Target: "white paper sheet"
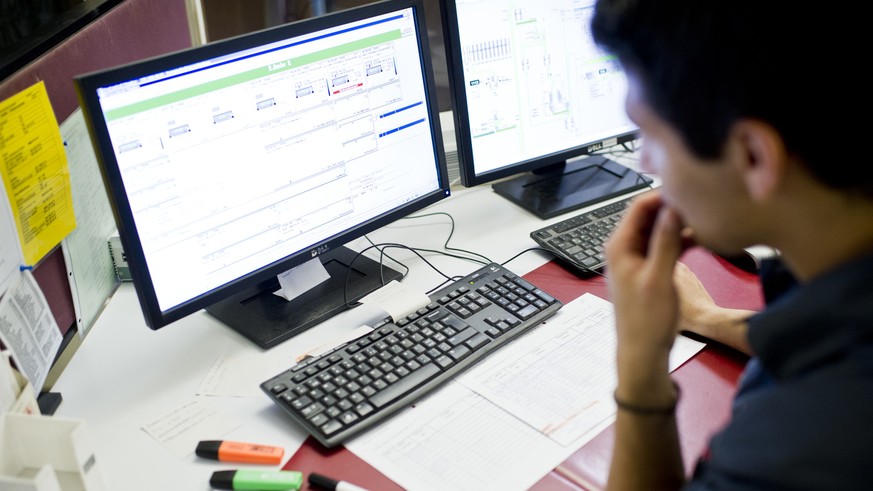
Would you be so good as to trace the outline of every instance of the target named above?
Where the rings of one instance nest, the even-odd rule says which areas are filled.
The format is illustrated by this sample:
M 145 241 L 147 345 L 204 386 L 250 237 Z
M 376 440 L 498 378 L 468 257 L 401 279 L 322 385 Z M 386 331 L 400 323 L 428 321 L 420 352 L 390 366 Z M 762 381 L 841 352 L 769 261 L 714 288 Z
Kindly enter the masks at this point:
M 38 393 L 41 389 L 61 343 L 62 337 L 54 317 L 40 288 L 30 271 L 26 270 L 17 276 L 17 281 L 10 285 L 6 293 L 0 301 L 0 340 L 11 352 L 17 368 L 30 382 Z
M 612 304 L 588 293 L 566 305 L 544 324 L 489 357 L 442 389 L 369 432 L 348 443 L 347 448 L 403 487 L 418 490 L 526 490 L 614 421 L 615 409 L 611 395 L 615 385 L 615 337 Z M 671 354 L 671 371 L 703 348 L 704 344 L 679 336 Z
M 223 436 L 229 433 L 240 425 L 221 410 L 216 402 L 203 397 L 198 397 L 173 410 L 160 418 L 142 426 L 142 430 L 153 438 L 175 456 L 179 458 L 183 458 L 194 453 L 198 442 L 202 440 L 219 440 Z
M 295 362 L 286 358 L 258 352 L 245 352 L 237 351 L 220 355 L 212 366 L 197 390 L 198 395 L 237 397 L 262 398 L 266 397 L 258 384 L 251 381 L 264 381 L 287 369 Z
M 383 286 L 360 299 L 360 303 L 375 305 L 388 313 L 395 322 L 403 318 L 419 309 L 428 305 L 431 301 L 429 297 L 422 292 L 401 283 L 393 279 L 392 281 Z
M 0 297 L 4 294 L 10 283 L 14 280 L 15 276 L 23 262 L 23 257 L 11 208 L 4 186 L 0 182 Z
M 277 276 L 281 288 L 273 293 L 289 301 L 295 298 L 330 278 L 329 274 L 321 262 L 319 258 L 314 258 L 296 267 L 282 273 Z
M 104 307 L 107 300 L 113 292 L 118 282 L 107 239 L 116 229 L 115 220 L 81 109 L 77 109 L 60 127 L 70 172 L 71 190 L 77 227 L 61 242 L 67 269 L 79 336 L 84 337 Z

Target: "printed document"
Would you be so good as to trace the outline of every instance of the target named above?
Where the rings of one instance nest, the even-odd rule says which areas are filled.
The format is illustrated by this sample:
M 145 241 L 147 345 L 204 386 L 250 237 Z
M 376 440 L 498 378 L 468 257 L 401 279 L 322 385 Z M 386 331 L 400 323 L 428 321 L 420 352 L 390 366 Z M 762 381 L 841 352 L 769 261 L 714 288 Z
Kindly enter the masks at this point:
M 15 219 L 25 265 L 33 266 L 57 245 L 76 227 L 72 200 L 69 171 L 59 127 L 55 118 L 44 83 L 41 81 L 0 103 L 0 175 Z
M 5 295 L 0 300 L 0 340 L 10 351 L 17 368 L 31 383 L 35 391 L 40 392 L 55 356 L 60 348 L 62 336 L 47 302 L 38 284 L 28 269 L 18 275 L 17 281 L 10 285 Z
M 23 256 L 17 236 L 17 230 L 15 226 L 14 219 L 6 194 L 4 186 L 0 185 L 0 298 L 3 295 L 8 287 L 16 277 L 23 262 Z
M 566 305 L 545 323 L 491 355 L 440 390 L 347 444 L 347 448 L 404 488 L 420 490 L 526 490 L 613 422 L 616 408 L 611 395 L 616 383 L 615 352 L 616 339 L 612 303 L 590 294 L 585 294 Z M 703 344 L 679 335 L 671 352 L 670 369 L 674 370 L 703 348 Z

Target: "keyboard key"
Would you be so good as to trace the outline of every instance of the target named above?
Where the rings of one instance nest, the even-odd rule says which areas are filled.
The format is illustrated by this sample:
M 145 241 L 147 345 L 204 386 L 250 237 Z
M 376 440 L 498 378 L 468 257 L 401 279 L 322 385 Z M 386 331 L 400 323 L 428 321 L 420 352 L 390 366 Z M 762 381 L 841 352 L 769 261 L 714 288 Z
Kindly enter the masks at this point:
M 411 390 L 427 381 L 439 373 L 440 369 L 434 363 L 428 363 L 416 370 L 410 375 L 403 378 L 397 383 L 388 387 L 384 390 L 377 393 L 371 400 L 376 407 L 381 407 L 406 394 Z

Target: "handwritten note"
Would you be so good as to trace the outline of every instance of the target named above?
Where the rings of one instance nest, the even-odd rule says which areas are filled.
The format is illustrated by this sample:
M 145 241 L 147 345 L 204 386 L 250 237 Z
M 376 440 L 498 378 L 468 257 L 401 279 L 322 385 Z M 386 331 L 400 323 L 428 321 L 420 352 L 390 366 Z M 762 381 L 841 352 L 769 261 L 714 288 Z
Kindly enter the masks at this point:
M 69 172 L 60 132 L 44 85 L 42 81 L 0 103 L 0 173 L 18 229 L 18 234 L 25 262 L 29 265 L 34 265 L 56 246 L 75 228 Z
M 197 397 L 157 419 L 142 426 L 142 430 L 162 445 L 174 455 L 179 458 L 183 458 L 193 453 L 199 441 L 219 438 L 236 428 L 240 425 L 221 410 L 218 404 L 203 397 Z

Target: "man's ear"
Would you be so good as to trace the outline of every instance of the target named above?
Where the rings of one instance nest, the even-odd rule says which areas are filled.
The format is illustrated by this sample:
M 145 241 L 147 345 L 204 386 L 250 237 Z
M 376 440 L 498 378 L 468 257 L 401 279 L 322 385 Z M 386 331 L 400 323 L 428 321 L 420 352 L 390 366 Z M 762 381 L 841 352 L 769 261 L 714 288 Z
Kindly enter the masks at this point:
M 779 188 L 783 182 L 786 170 L 786 151 L 780 134 L 770 125 L 762 121 L 750 119 L 743 119 L 734 124 L 731 130 L 732 141 L 739 145 L 738 159 L 737 163 L 750 197 L 757 202 L 769 199 Z

